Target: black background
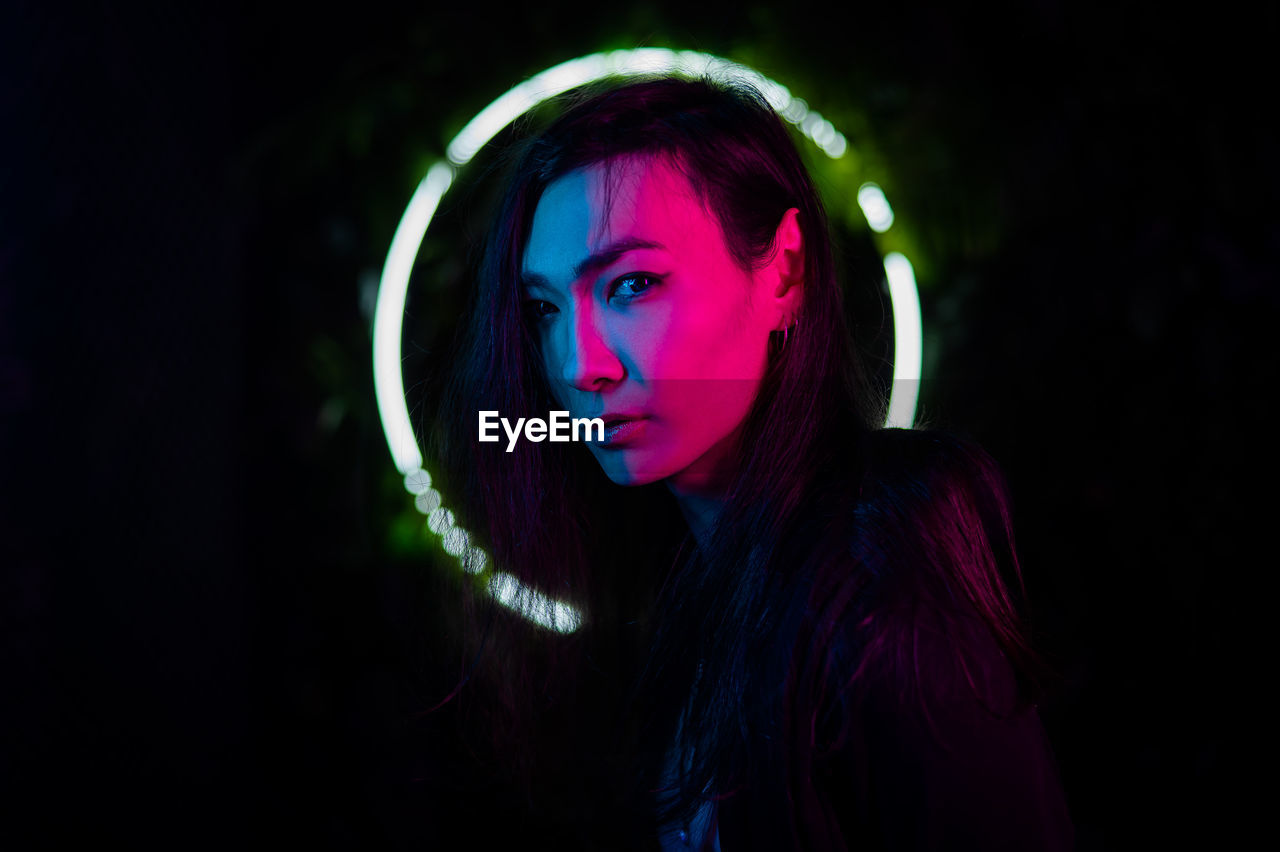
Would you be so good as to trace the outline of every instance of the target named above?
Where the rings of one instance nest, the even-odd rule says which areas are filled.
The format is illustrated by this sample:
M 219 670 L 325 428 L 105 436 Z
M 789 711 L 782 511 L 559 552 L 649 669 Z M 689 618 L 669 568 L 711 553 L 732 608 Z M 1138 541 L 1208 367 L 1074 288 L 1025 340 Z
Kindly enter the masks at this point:
M 1008 471 L 1040 642 L 1058 663 L 1063 682 L 1043 708 L 1084 850 L 1221 841 L 1238 830 L 1241 805 L 1224 765 L 1255 679 L 1227 674 L 1256 577 L 1270 569 L 1244 536 L 1262 520 L 1271 453 L 1265 404 L 1276 377 L 1273 335 L 1280 255 L 1273 75 L 1264 56 L 1277 37 L 1276 13 L 1129 5 L 1100 8 L 1044 0 L 978 12 L 947 3 L 805 12 L 803 7 L 540 4 L 514 18 L 491 8 L 275 7 L 7 3 L 0 25 L 0 440 L 4 586 L 4 837 L 38 848 L 71 838 L 121 839 L 132 848 L 278 843 L 325 848 L 415 848 L 463 831 L 482 838 L 483 797 L 441 802 L 402 780 L 430 755 L 431 729 L 411 714 L 438 699 L 449 669 L 432 655 L 433 569 L 389 545 L 387 508 L 404 506 L 373 406 L 363 299 L 419 170 L 471 114 L 513 83 L 560 60 L 608 47 L 685 46 L 759 62 L 833 117 L 855 104 L 869 141 L 895 165 L 897 213 L 916 228 L 929 263 L 922 299 L 945 369 L 927 392 L 925 410 L 941 424 L 977 437 Z

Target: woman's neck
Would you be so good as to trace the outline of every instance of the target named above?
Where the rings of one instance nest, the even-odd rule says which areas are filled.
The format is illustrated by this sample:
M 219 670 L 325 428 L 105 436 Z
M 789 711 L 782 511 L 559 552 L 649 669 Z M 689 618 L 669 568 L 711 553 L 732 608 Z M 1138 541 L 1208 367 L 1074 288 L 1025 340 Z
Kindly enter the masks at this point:
M 675 498 L 701 550 L 706 550 L 716 523 L 725 504 L 738 467 L 738 454 L 734 449 L 741 440 L 743 425 L 739 424 L 732 433 L 719 441 L 696 461 L 677 475 L 666 479 L 666 485 Z
M 713 529 L 725 502 L 724 496 L 689 493 L 682 493 L 674 488 L 670 488 L 674 497 L 694 536 L 700 550 L 706 550 Z

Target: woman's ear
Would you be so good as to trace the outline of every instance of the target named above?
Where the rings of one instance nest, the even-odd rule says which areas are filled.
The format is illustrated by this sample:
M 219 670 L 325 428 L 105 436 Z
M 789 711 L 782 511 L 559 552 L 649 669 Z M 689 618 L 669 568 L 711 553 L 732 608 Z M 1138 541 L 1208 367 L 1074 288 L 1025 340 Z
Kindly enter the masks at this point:
M 783 325 L 789 325 L 800 307 L 805 267 L 803 236 L 798 219 L 798 208 L 790 208 L 783 214 L 775 234 L 773 256 L 769 264 L 774 287 L 773 297 L 780 302 L 779 307 L 783 309 Z

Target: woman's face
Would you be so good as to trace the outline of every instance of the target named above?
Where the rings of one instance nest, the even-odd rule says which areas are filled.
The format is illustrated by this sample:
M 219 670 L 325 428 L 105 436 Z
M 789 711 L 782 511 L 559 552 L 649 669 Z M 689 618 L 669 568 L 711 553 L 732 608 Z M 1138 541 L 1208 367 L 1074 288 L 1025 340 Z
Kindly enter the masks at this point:
M 525 306 L 541 348 L 544 368 L 556 402 L 573 417 L 604 418 L 606 440 L 588 445 L 607 475 L 619 485 L 641 485 L 665 479 L 676 493 L 714 495 L 722 492 L 734 474 L 728 452 L 765 374 L 769 332 L 783 327 L 797 305 L 799 287 L 782 286 L 785 270 L 796 258 L 781 251 L 761 270 L 743 270 L 728 253 L 718 220 L 706 209 L 687 180 L 661 158 L 633 158 L 571 172 L 549 185 L 537 205 L 523 259 Z

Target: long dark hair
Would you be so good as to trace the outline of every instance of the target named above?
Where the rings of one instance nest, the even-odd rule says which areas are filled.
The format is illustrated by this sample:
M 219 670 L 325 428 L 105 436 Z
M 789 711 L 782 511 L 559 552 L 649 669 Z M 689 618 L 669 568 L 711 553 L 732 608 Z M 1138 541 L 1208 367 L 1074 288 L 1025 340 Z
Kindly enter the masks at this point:
M 830 601 L 854 601 L 869 576 L 887 571 L 867 554 L 892 546 L 893 536 L 920 536 L 921 510 L 946 483 L 977 481 L 987 498 L 962 520 L 996 532 L 978 538 L 939 533 L 936 547 L 965 550 L 965 556 L 911 551 L 910 560 L 940 565 L 940 583 L 979 612 L 1015 660 L 1026 650 L 1000 569 L 1015 565 L 1002 489 L 979 450 L 949 439 L 935 443 L 953 463 L 906 474 L 908 458 L 885 474 L 877 454 L 895 440 L 876 430 L 885 409 L 865 380 L 847 328 L 824 207 L 787 129 L 759 92 L 746 85 L 668 77 L 598 85 L 565 98 L 556 119 L 521 148 L 489 236 L 436 437 L 447 489 L 458 502 L 462 520 L 488 550 L 494 563 L 541 593 L 570 603 L 586 614 L 583 628 L 570 637 L 538 630 L 485 604 L 483 595 L 470 597 L 471 658 L 485 694 L 477 703 L 508 769 L 531 778 L 534 761 L 544 790 L 550 761 L 562 760 L 564 742 L 596 738 L 576 771 L 612 801 L 611 820 L 630 808 L 635 792 L 659 789 L 661 758 L 674 739 L 689 768 L 674 795 L 663 797 L 663 819 L 690 814 L 707 791 L 724 794 L 750 781 L 757 742 L 774 736 L 786 674 L 788 633 L 821 593 L 822 619 L 845 618 Z M 786 210 L 797 208 L 804 241 L 805 278 L 796 327 L 770 347 L 770 363 L 737 444 L 738 473 L 708 542 L 695 549 L 670 497 L 660 485 L 625 489 L 610 484 L 586 449 L 576 445 L 518 442 L 513 450 L 475 442 L 477 410 L 498 410 L 507 418 L 544 416 L 554 406 L 535 341 L 521 312 L 520 266 L 534 211 L 546 186 L 571 171 L 634 156 L 662 158 L 685 176 L 721 226 L 729 251 L 745 269 L 768 259 L 778 224 Z M 873 491 L 883 508 L 872 536 L 860 507 Z M 974 559 L 971 547 L 1011 558 Z

